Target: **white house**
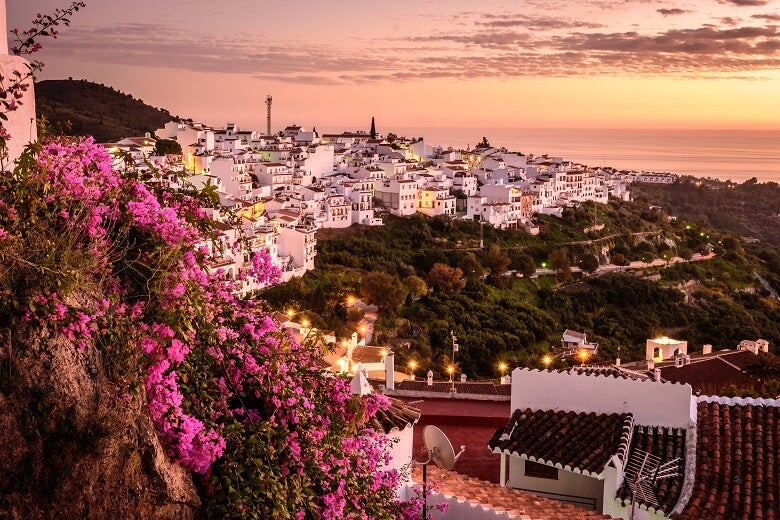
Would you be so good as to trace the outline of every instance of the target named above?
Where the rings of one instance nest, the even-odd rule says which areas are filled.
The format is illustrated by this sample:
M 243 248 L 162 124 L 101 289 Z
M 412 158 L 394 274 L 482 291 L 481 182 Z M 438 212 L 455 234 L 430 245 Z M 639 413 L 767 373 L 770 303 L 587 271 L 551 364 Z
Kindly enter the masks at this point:
M 650 499 L 643 497 L 642 519 L 665 519 L 684 506 L 695 475 L 695 457 L 697 410 L 690 386 L 634 379 L 612 367 L 609 372 L 580 373 L 516 369 L 512 375 L 512 415 L 506 427 L 499 429 L 489 443 L 490 450 L 501 455 L 500 484 L 588 508 L 619 518 L 628 518 L 628 508 L 622 498 L 631 495 L 628 485 L 632 480 L 636 457 L 642 457 L 642 450 L 647 450 L 659 464 L 668 463 L 678 469 L 662 496 L 659 492 L 656 504 L 649 504 Z

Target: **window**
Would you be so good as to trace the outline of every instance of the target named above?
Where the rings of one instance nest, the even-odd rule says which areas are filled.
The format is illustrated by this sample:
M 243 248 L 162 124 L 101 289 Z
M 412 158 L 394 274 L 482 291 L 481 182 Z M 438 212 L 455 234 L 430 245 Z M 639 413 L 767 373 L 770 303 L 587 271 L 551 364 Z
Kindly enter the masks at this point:
M 558 469 L 554 467 L 527 460 L 525 462 L 525 476 L 539 478 L 558 480 Z

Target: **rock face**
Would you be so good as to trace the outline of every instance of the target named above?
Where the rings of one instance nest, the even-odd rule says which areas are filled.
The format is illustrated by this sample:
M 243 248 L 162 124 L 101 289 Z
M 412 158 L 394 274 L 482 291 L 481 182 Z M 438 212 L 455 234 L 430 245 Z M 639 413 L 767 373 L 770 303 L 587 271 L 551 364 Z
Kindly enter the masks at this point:
M 187 519 L 194 517 L 200 502 L 190 474 L 167 457 L 145 410 L 142 387 L 130 394 L 122 394 L 106 373 L 106 361 L 94 344 L 82 350 L 63 338 L 25 338 L 24 333 L 0 328 L 0 519 L 92 518 Z

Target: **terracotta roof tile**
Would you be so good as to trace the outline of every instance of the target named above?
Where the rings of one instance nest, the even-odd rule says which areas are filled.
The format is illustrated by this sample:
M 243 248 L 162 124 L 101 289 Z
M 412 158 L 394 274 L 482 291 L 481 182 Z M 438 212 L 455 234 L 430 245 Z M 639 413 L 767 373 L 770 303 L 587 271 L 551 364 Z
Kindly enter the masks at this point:
M 455 382 L 454 387 L 457 394 L 484 395 L 511 395 L 511 385 L 497 385 L 491 382 Z M 443 381 L 434 381 L 433 386 L 428 386 L 426 380 L 415 380 L 417 381 L 406 380 L 395 385 L 397 390 L 435 392 L 449 394 L 454 383 Z
M 575 366 L 567 371 L 572 374 L 593 375 L 598 375 L 623 379 L 634 379 L 645 380 L 649 379 L 649 376 L 625 370 L 615 366 Z
M 429 482 L 435 482 L 440 493 L 447 497 L 457 497 L 461 502 L 466 501 L 473 504 L 479 504 L 484 508 L 507 512 L 510 518 L 526 520 L 586 520 L 607 519 L 612 518 L 592 510 L 586 510 L 567 504 L 508 487 L 503 487 L 496 484 L 463 475 L 453 471 L 443 471 L 433 466 L 429 466 L 428 471 Z M 415 466 L 412 473 L 413 480 L 418 483 L 422 482 L 421 467 Z
M 746 362 L 755 357 L 751 351 L 735 351 L 725 352 L 721 351 L 699 357 L 691 356 L 691 363 L 677 368 L 673 362 L 660 365 L 656 364 L 656 368 L 660 368 L 662 379 L 666 381 L 690 384 L 694 392 L 707 395 L 717 395 L 723 387 L 733 384 L 740 386 L 748 385 L 755 380 L 741 371 Z
M 421 415 L 420 410 L 397 399 L 388 397 L 391 403 L 390 407 L 386 410 L 380 410 L 370 419 L 370 426 L 389 435 L 394 430 L 402 430 L 417 423 Z
M 639 503 L 670 514 L 680 497 L 684 478 L 685 445 L 686 433 L 684 429 L 658 426 L 634 426 L 629 460 L 638 449 L 660 458 L 662 464 L 680 458 L 678 477 L 658 480 L 654 489 L 659 505 Z M 625 505 L 630 504 L 632 492 L 627 477 L 617 494 L 617 498 L 622 499 Z
M 488 444 L 491 449 L 525 456 L 532 460 L 555 465 L 564 469 L 597 475 L 601 473 L 612 455 L 617 455 L 623 460 L 627 452 L 633 421 L 632 414 L 611 414 L 579 413 L 568 411 L 518 409 L 512 415 L 506 427 L 498 429 Z
M 693 493 L 679 518 L 683 520 L 696 520 L 704 518 L 721 520 L 730 519 L 780 519 L 780 407 L 760 405 L 732 405 L 719 402 L 699 401 L 698 408 L 697 462 Z

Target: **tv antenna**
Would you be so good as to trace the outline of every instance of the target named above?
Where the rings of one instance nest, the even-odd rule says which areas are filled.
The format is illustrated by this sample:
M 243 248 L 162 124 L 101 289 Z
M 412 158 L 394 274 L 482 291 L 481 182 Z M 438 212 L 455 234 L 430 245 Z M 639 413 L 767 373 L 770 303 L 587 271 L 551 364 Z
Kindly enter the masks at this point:
M 424 501 L 423 514 L 423 520 L 427 520 L 427 467 L 430 462 L 434 462 L 440 469 L 449 470 L 453 468 L 455 463 L 465 450 L 467 446 L 461 445 L 460 450 L 456 455 L 449 440 L 442 430 L 437 427 L 432 425 L 427 425 L 423 431 L 423 438 L 424 444 L 428 452 L 428 459 L 423 462 L 412 460 L 413 464 L 422 466 L 423 478 L 423 497 Z
M 663 463 L 661 458 L 646 451 L 635 449 L 625 469 L 625 476 L 628 481 L 629 487 L 632 492 L 630 520 L 634 520 L 637 500 L 645 504 L 658 508 L 660 505 L 657 497 L 656 486 L 657 481 L 679 476 L 679 457 L 667 462 Z

